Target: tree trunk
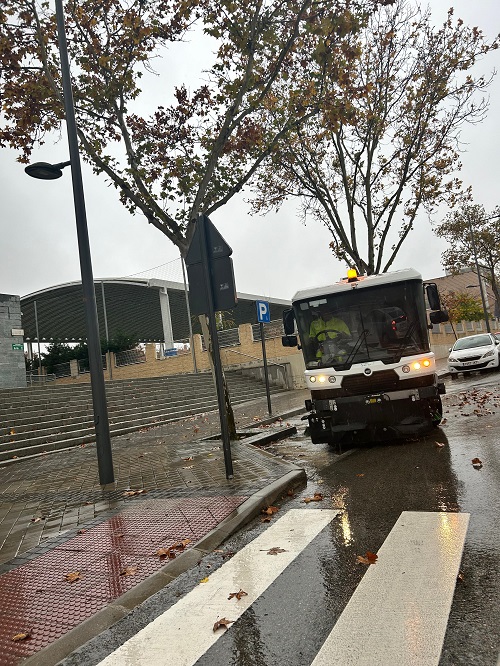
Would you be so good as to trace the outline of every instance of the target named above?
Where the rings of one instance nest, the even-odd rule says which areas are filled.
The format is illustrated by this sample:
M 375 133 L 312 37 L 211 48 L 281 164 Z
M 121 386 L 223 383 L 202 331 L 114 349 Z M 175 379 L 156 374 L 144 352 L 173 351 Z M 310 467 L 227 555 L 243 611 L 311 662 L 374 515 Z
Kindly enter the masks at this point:
M 237 436 L 235 420 L 227 384 L 223 368 L 222 369 L 223 384 L 225 407 L 225 417 L 228 423 L 229 437 L 231 441 L 237 440 Z M 216 381 L 213 357 L 213 350 L 211 342 L 210 334 L 206 316 L 203 313 L 199 318 L 205 343 L 207 349 L 209 361 L 215 386 Z

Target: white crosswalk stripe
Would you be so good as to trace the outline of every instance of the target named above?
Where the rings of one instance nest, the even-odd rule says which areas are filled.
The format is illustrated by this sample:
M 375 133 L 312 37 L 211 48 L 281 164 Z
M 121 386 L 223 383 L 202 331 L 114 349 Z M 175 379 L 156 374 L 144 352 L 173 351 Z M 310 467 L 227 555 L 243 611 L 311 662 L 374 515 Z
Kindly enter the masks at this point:
M 207 583 L 201 583 L 177 603 L 140 631 L 102 661 L 99 666 L 164 666 L 168 662 L 178 666 L 191 666 L 223 635 L 224 630 L 213 631 L 213 624 L 224 617 L 235 622 L 340 511 L 334 510 L 310 509 L 293 509 L 288 512 L 212 574 Z M 248 594 L 240 599 L 228 599 L 229 595 L 243 589 Z M 275 547 L 283 551 L 276 554 L 267 553 Z
M 409 512 L 403 512 L 379 551 L 377 563 L 369 568 L 311 666 L 436 666 L 439 661 L 463 549 L 470 514 Z

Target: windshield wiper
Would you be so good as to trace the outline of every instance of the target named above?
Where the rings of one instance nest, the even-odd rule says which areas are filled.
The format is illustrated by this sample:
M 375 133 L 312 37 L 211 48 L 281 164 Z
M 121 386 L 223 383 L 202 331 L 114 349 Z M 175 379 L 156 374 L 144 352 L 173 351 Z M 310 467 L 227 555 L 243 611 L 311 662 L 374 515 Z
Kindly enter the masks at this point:
M 404 337 L 401 341 L 398 347 L 396 352 L 392 358 L 392 362 L 397 363 L 400 361 L 402 354 L 404 348 L 408 341 L 410 337 L 413 333 L 416 327 L 415 322 L 412 322 L 409 327 L 407 332 Z
M 352 365 L 352 361 L 355 357 L 357 352 L 366 338 L 369 332 L 366 328 L 360 334 L 353 347 L 347 359 L 343 363 L 332 366 L 337 370 L 348 370 Z

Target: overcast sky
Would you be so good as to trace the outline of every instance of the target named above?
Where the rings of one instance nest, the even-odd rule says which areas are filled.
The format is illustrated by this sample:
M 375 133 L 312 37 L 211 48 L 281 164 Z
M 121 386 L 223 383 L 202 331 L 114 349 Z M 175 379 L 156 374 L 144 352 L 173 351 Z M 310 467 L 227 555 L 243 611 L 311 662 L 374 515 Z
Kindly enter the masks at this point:
M 27 177 L 12 150 L 0 149 L 1 195 L 0 293 L 24 295 L 54 285 L 80 279 L 80 273 L 70 173 L 66 170 L 62 179 L 55 181 L 39 181 Z M 250 216 L 242 197 L 232 201 L 210 218 L 232 248 L 237 290 L 265 297 L 290 299 L 297 290 L 334 281 L 345 275 L 346 267 L 334 260 L 328 247 L 331 237 L 325 228 L 314 222 L 304 227 L 296 218 L 292 203 L 278 213 L 265 216 Z M 132 275 L 177 259 L 179 250 L 139 215 L 131 216 L 119 202 L 116 190 L 84 165 L 84 184 L 94 277 L 100 278 Z M 461 179 L 473 188 L 474 203 L 483 204 L 487 211 L 498 205 L 500 138 L 498 129 L 500 114 L 500 79 L 497 75 L 490 88 L 490 108 L 486 120 L 478 125 L 465 127 L 462 135 L 463 147 Z M 412 267 L 420 271 L 425 279 L 444 275 L 439 258 L 445 246 L 432 232 L 430 224 L 424 217 L 401 250 L 393 269 Z M 469 24 L 479 26 L 490 39 L 500 31 L 500 5 L 498 0 L 458 0 L 452 3 L 446 0 L 430 0 L 437 22 L 444 19 L 447 8 L 453 3 L 457 15 Z M 68 154 L 66 134 L 56 145 L 47 144 L 33 153 L 32 161 L 64 161 Z M 168 63 L 169 70 L 175 72 L 174 84 L 182 83 L 207 60 L 200 48 L 192 62 Z M 479 72 L 487 74 L 494 69 L 500 70 L 500 49 L 479 63 Z M 180 267 L 176 261 L 161 276 L 174 280 L 180 279 Z

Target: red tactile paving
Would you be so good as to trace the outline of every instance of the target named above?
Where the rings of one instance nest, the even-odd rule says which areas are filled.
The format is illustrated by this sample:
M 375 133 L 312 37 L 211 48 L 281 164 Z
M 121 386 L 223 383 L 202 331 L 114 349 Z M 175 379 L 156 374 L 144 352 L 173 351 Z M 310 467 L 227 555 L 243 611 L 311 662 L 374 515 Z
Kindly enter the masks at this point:
M 190 548 L 246 500 L 244 496 L 217 496 L 140 502 L 98 525 L 82 532 L 56 548 L 27 563 L 0 576 L 0 666 L 14 666 L 53 642 L 164 566 L 169 561 L 156 555 L 159 548 L 167 548 L 182 539 L 192 540 L 185 548 Z M 65 578 L 65 574 L 80 571 L 80 579 L 70 584 Z M 13 635 L 30 631 L 30 637 L 22 641 L 12 641 Z

